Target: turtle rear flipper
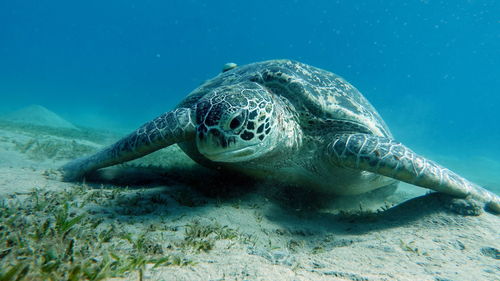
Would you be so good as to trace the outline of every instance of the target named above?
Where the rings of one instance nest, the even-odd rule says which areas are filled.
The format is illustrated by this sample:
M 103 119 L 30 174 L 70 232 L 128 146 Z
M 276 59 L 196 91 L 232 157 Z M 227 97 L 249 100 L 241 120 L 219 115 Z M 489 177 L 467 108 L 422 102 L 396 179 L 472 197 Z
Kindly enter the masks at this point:
M 63 174 L 63 180 L 68 181 L 78 180 L 88 173 L 98 169 L 114 165 L 139 158 L 160 149 L 182 141 L 193 139 L 195 134 L 195 128 L 194 123 L 191 117 L 191 110 L 187 108 L 179 108 L 172 111 L 165 113 L 140 127 L 135 131 L 112 145 L 105 148 L 93 155 L 76 159 L 68 163 L 60 168 Z
M 440 192 L 459 198 L 473 199 L 484 203 L 488 209 L 495 213 L 500 213 L 500 197 L 467 180 L 453 172 L 417 154 L 402 144 L 387 138 L 364 134 L 343 134 L 336 137 L 328 146 L 328 154 L 334 165 L 367 171 L 379 174 L 422 187 L 428 188 Z M 453 209 L 460 213 L 468 213 L 460 211 L 460 204 L 456 204 Z

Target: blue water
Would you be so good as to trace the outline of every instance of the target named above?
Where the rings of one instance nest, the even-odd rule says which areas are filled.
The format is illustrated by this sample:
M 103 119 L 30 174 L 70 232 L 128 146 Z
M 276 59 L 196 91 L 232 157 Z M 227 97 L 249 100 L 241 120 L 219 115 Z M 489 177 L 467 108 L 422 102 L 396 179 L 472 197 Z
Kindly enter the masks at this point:
M 241 64 L 276 58 L 290 58 L 332 71 L 342 76 L 359 88 L 378 109 L 397 138 L 420 150 L 452 155 L 460 154 L 499 158 L 500 122 L 500 1 L 442 1 L 386 1 L 376 0 L 354 1 L 227 1 L 129 1 L 26 1 L 0 1 L 0 113 L 14 110 L 29 104 L 41 104 L 58 113 L 74 123 L 96 126 L 131 129 L 171 108 L 200 83 L 216 75 L 224 63 L 231 61 Z

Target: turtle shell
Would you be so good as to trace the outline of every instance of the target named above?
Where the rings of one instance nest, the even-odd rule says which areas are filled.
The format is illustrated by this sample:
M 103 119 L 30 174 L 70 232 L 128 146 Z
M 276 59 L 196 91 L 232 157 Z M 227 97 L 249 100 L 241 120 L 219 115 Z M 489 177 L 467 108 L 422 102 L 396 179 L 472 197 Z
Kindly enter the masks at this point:
M 228 86 L 238 83 L 251 81 L 260 84 L 278 97 L 287 100 L 290 105 L 295 112 L 301 126 L 314 130 L 324 129 L 331 127 L 340 132 L 358 132 L 369 133 L 380 136 L 392 137 L 387 126 L 376 110 L 366 98 L 353 86 L 341 77 L 325 70 L 302 63 L 290 60 L 271 60 L 240 66 L 222 73 L 202 85 L 188 96 L 180 105 L 192 104 L 212 90 L 222 86 Z

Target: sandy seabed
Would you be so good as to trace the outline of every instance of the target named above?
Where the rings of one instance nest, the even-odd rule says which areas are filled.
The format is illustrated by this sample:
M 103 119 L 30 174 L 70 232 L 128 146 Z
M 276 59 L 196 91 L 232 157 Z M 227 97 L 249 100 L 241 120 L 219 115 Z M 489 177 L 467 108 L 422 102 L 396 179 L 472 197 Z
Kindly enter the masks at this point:
M 2 121 L 0 125 L 0 198 L 2 202 L 2 221 L 6 224 L 0 228 L 0 269 L 3 276 L 18 264 L 24 263 L 13 276 L 25 275 L 26 280 L 68 277 L 72 272 L 81 279 L 146 280 L 500 280 L 500 217 L 487 213 L 474 217 L 459 216 L 444 208 L 442 198 L 437 193 L 424 195 L 424 191 L 403 184 L 396 193 L 381 201 L 366 197 L 337 199 L 321 196 L 296 187 L 285 187 L 269 182 L 257 182 L 233 175 L 221 175 L 197 166 L 175 146 L 160 151 L 130 164 L 106 169 L 93 175 L 84 183 L 60 182 L 57 168 L 71 159 L 88 154 L 116 140 L 118 136 L 89 129 L 62 129 L 23 125 Z M 10 236 L 14 230 L 21 232 L 16 240 Z M 61 217 L 66 218 L 67 226 L 61 226 Z M 15 215 L 27 218 L 12 219 Z

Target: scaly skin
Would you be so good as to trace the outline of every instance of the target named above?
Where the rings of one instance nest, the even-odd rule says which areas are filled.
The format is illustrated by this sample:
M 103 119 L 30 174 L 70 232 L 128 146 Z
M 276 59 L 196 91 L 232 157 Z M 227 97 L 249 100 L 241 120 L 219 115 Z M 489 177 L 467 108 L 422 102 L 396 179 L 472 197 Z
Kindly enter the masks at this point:
M 391 139 L 365 134 L 344 134 L 338 136 L 327 148 L 328 154 L 333 164 L 340 166 L 356 169 L 364 170 L 386 176 L 415 185 L 427 188 L 460 198 L 471 198 L 486 203 L 487 207 L 496 213 L 500 213 L 500 197 L 467 180 L 453 172 L 417 154 L 402 144 Z
M 87 173 L 101 168 L 111 166 L 138 158 L 175 143 L 194 138 L 195 128 L 191 115 L 191 110 L 186 108 L 179 108 L 163 114 L 152 121 L 145 124 L 129 135 L 123 138 L 114 144 L 93 155 L 76 159 L 61 167 L 63 174 L 63 180 L 67 181 L 71 181 L 79 179 Z

